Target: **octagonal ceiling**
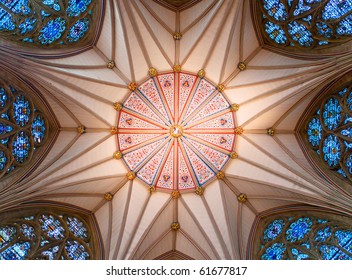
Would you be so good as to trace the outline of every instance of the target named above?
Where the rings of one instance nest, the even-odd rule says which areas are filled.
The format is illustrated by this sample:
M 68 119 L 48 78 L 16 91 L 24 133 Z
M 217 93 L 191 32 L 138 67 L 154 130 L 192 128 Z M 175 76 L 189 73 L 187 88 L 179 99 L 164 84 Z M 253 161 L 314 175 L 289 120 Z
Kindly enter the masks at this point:
M 196 259 L 246 259 L 249 237 L 256 216 L 264 211 L 289 205 L 312 205 L 351 214 L 351 196 L 318 175 L 306 159 L 297 140 L 295 128 L 303 112 L 314 97 L 326 84 L 350 69 L 351 53 L 345 53 L 316 60 L 291 58 L 262 48 L 258 41 L 251 14 L 250 1 L 205 0 L 177 13 L 151 0 L 105 1 L 105 14 L 99 39 L 92 49 L 69 57 L 48 57 L 44 59 L 16 54 L 9 48 L 0 48 L 2 63 L 16 70 L 18 74 L 39 84 L 43 95 L 52 109 L 60 125 L 60 132 L 55 143 L 41 164 L 23 180 L 2 188 L 0 209 L 3 211 L 16 205 L 38 201 L 58 202 L 84 208 L 94 213 L 101 232 L 106 259 L 155 259 L 170 252 Z M 113 156 L 118 148 L 118 113 L 112 104 L 125 100 L 130 94 L 129 86 L 134 82 L 139 85 L 149 78 L 149 68 L 155 68 L 158 73 L 170 73 L 179 64 L 183 72 L 196 73 L 202 68 L 213 85 L 223 85 L 229 104 L 240 104 L 236 115 L 237 126 L 243 129 L 238 131 L 234 150 L 239 157 L 229 161 L 223 171 L 224 175 L 208 184 L 203 192 L 174 194 L 151 189 L 142 180 L 125 175 L 130 171 L 120 158 Z M 274 135 L 267 135 L 267 128 L 273 128 Z M 183 36 L 174 36 L 178 31 Z

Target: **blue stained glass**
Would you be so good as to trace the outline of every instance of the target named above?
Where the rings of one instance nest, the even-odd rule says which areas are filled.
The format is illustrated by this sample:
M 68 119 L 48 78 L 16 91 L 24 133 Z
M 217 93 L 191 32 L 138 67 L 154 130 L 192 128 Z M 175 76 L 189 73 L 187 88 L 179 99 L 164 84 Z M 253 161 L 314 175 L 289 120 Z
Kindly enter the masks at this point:
M 5 168 L 7 162 L 7 158 L 4 151 L 0 151 L 0 171 L 3 171 Z
M 352 110 L 352 91 L 351 91 L 346 101 L 346 102 L 348 106 L 348 108 L 351 112 Z
M 310 231 L 312 224 L 312 222 L 310 218 L 300 218 L 295 222 L 291 223 L 291 224 L 289 228 L 286 232 L 286 238 L 289 242 L 293 242 L 297 240 L 303 239 L 306 234 Z
M 18 242 L 20 243 L 16 243 L 2 252 L 0 254 L 0 260 L 23 260 L 27 256 L 31 246 L 29 242 Z
M 65 249 L 69 258 L 73 260 L 84 260 L 89 258 L 89 254 L 88 253 L 83 245 L 74 240 L 67 240 L 65 247 Z
M 61 9 L 59 2 L 59 0 L 42 0 L 43 4 L 55 10 L 56 11 L 60 11 Z
M 320 143 L 322 139 L 322 126 L 319 119 L 314 117 L 308 124 L 308 131 L 307 129 L 308 136 L 308 140 L 312 145 L 314 147 L 319 147 Z
M 282 231 L 285 224 L 283 220 L 276 220 L 274 221 L 268 225 L 267 229 L 264 232 L 264 241 L 267 242 L 275 239 Z
M 67 217 L 67 220 L 66 220 L 68 228 L 76 237 L 84 239 L 88 237 L 88 232 L 82 221 L 81 221 L 75 217 Z
M 352 0 L 330 0 L 326 5 L 323 11 L 323 12 L 322 16 L 324 20 L 338 19 L 347 13 L 352 10 Z
M 39 144 L 42 143 L 43 140 L 45 136 L 46 127 L 45 125 L 45 121 L 43 117 L 39 115 L 36 115 L 34 119 L 32 125 L 32 132 L 33 138 L 35 143 Z
M 344 177 L 347 178 L 347 176 L 345 172 L 341 169 L 338 169 L 337 172 Z
M 351 153 L 348 157 L 347 155 L 345 166 L 346 164 L 347 169 L 350 175 L 351 174 L 352 176 L 352 155 Z
M 352 258 L 345 254 L 338 248 L 334 246 L 327 245 L 323 245 L 320 248 L 321 253 L 322 251 L 322 258 L 325 260 L 351 260 Z
M 4 135 L 11 132 L 14 129 L 9 125 L 1 122 L 1 121 L 0 119 L 0 134 L 3 135 Z
M 38 40 L 44 45 L 50 44 L 59 39 L 62 35 L 66 28 L 66 20 L 59 17 L 60 18 L 53 19 L 48 22 L 40 31 L 40 36 L 39 34 Z
M 59 246 L 55 246 L 53 247 L 48 249 L 42 252 L 43 257 L 44 256 L 47 256 L 49 260 L 53 260 L 57 258 L 56 257 L 60 249 L 60 247 Z
M 0 6 L 0 31 L 3 30 L 7 30 L 11 31 L 15 29 L 16 27 L 12 18 L 11 14 L 10 14 L 2 8 Z
M 287 19 L 288 15 L 288 14 L 284 5 L 280 0 L 265 0 L 264 3 L 264 7 L 267 11 L 268 15 L 272 17 L 276 20 L 280 21 L 284 21 Z
M 312 8 L 309 6 L 305 5 L 304 1 L 303 0 L 299 0 L 299 1 L 294 11 L 293 15 L 296 16 L 297 16 L 306 12 L 310 10 Z
M 338 25 L 336 30 L 337 34 L 342 35 L 352 35 L 352 15 L 349 15 L 344 19 L 340 21 Z
M 271 22 L 267 22 L 265 25 L 265 30 L 272 40 L 273 40 L 278 44 L 286 44 L 287 40 L 285 33 L 282 28 L 278 25 Z
M 18 96 L 17 96 L 14 103 L 13 102 L 14 114 L 15 123 L 21 126 L 25 126 L 29 121 L 29 117 L 31 112 L 30 107 L 29 101 L 22 95 Z
M 40 12 L 41 16 L 41 20 L 44 21 L 45 18 L 50 16 L 50 14 L 45 12 L 44 10 L 41 10 L 41 14 Z
M 67 36 L 68 40 L 68 42 L 76 42 L 80 39 L 85 35 L 89 28 L 89 19 L 85 18 L 78 21 L 70 28 L 69 33 Z
M 29 156 L 30 151 L 31 147 L 28 135 L 27 135 L 22 131 L 20 131 L 15 137 L 12 144 L 12 153 L 16 161 L 16 162 L 21 163 L 25 162 Z
M 308 257 L 310 256 L 306 254 L 299 250 L 295 248 L 292 248 L 291 251 L 294 258 L 294 259 L 298 260 L 302 260 L 310 258 Z
M 28 225 L 29 224 L 21 224 L 20 229 L 20 230 L 24 236 L 28 238 L 29 239 L 34 240 L 36 237 L 35 231 L 33 227 Z
M 92 1 L 90 0 L 69 0 L 68 6 L 66 11 L 69 17 L 70 16 L 79 16 L 80 14 L 85 12 Z
M 0 3 L 4 5 L 9 9 L 16 14 L 24 14 L 26 15 L 30 13 L 31 11 L 31 10 L 28 5 L 29 0 L 0 0 Z
M 276 243 L 266 249 L 265 253 L 262 255 L 262 259 L 265 260 L 282 260 L 286 249 L 285 245 L 282 243 Z
M 4 226 L 6 227 L 0 227 L 0 249 L 4 247 L 10 242 L 13 240 L 16 235 L 16 228 L 12 227 Z
M 324 104 L 324 108 L 323 115 L 324 125 L 330 130 L 335 130 L 339 124 L 341 120 L 341 115 L 342 109 L 340 105 L 338 100 L 335 98 L 331 98 Z
M 344 136 L 351 138 L 352 138 L 352 127 L 348 127 L 348 128 L 341 130 L 341 134 Z
M 337 136 L 333 135 L 329 135 L 324 141 L 323 145 L 323 149 L 324 159 L 328 164 L 331 168 L 332 167 L 336 166 L 339 162 L 341 158 L 341 145 Z
M 326 227 L 322 229 L 319 229 L 316 233 L 315 237 L 315 241 L 319 242 L 323 242 L 327 240 L 326 239 L 330 237 L 332 233 L 331 229 L 330 227 Z
M 311 46 L 313 42 L 313 38 L 311 33 L 305 25 L 298 23 L 295 21 L 288 23 L 288 31 L 294 41 L 296 41 L 302 46 Z
M 318 33 L 318 34 L 327 38 L 331 38 L 333 34 L 333 30 L 324 22 L 317 22 L 316 25 Z
M 35 28 L 37 20 L 34 18 L 26 18 L 21 24 L 20 23 L 18 27 L 19 29 L 21 34 L 23 35 L 29 32 L 33 31 L 34 27 Z
M 65 231 L 60 222 L 60 221 L 55 218 L 51 215 L 47 215 L 43 214 L 40 217 L 39 221 L 41 224 L 41 229 L 51 238 L 59 239 L 63 239 Z
M 324 219 L 317 219 L 317 222 L 320 224 L 324 224 L 328 222 L 328 220 Z
M 5 107 L 8 101 L 8 97 L 6 92 L 5 89 L 0 87 L 0 107 Z
M 352 233 L 351 231 L 347 231 L 339 230 L 335 232 L 335 237 L 337 238 L 339 245 L 349 252 L 352 253 Z

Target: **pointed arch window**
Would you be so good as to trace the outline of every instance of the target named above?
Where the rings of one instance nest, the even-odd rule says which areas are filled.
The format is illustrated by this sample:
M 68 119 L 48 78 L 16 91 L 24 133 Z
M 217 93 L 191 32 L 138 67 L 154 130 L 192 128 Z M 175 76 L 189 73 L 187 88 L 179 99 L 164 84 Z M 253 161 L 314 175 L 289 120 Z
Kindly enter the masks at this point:
M 342 187 L 347 184 L 352 184 L 352 82 L 347 74 L 346 76 L 337 81 L 322 93 L 310 107 L 302 124 L 300 136 L 304 143 L 308 152 L 309 159 L 313 161 L 313 164 L 322 175 L 337 183 Z
M 254 258 L 266 260 L 300 260 L 311 259 L 334 260 L 352 260 L 352 232 L 351 219 L 343 216 L 325 213 L 315 212 L 295 211 L 276 215 L 272 215 L 264 218 L 259 222 L 259 229 L 256 242 Z
M 97 0 L 4 0 L 0 0 L 0 36 L 9 40 L 19 42 L 27 46 L 43 46 L 51 48 L 73 45 L 81 45 L 92 38 L 93 29 L 97 21 L 96 12 Z
M 301 50 L 316 49 L 334 46 L 345 42 L 352 39 L 352 0 L 339 1 L 333 0 L 261 0 L 259 1 L 254 1 L 255 5 L 258 5 L 257 12 L 257 19 L 260 19 L 261 31 L 265 42 L 270 45 L 277 47 L 282 47 Z
M 0 80 L 0 177 L 11 172 L 13 170 L 30 162 L 36 149 L 44 145 L 48 137 L 49 127 L 48 121 L 42 112 L 36 106 L 29 95 L 24 92 L 17 86 L 8 83 L 8 82 Z
M 84 213 L 79 212 L 56 207 L 26 207 L 23 209 L 0 214 L 0 260 L 26 260 L 30 259 L 51 260 L 85 260 L 101 258 L 100 249 L 98 242 L 98 234 L 94 226 L 94 222 L 92 217 Z

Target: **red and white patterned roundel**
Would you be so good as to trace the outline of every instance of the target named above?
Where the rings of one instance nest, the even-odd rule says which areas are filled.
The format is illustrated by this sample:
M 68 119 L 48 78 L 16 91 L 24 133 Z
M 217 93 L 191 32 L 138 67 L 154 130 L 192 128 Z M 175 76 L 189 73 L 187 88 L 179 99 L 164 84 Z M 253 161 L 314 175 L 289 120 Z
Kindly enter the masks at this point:
M 118 145 L 124 160 L 130 170 L 135 172 L 137 177 L 150 186 L 158 188 L 173 190 L 183 190 L 202 187 L 216 177 L 217 172 L 221 170 L 229 159 L 231 153 L 234 149 L 235 135 L 234 131 L 235 125 L 234 114 L 229 103 L 222 93 L 211 83 L 205 79 L 194 75 L 183 73 L 167 73 L 149 79 L 128 96 L 119 112 L 118 129 Z

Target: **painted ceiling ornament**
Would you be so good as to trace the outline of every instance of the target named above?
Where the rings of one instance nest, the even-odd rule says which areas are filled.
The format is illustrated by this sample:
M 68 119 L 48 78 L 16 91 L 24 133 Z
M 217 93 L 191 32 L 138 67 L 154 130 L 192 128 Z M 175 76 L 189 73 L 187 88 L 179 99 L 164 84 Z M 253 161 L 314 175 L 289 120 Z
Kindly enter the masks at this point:
M 77 131 L 79 134 L 83 134 L 86 133 L 86 127 L 82 125 L 81 125 L 77 127 Z
M 109 69 L 113 69 L 116 65 L 114 60 L 111 60 L 107 62 L 107 68 Z
M 112 201 L 113 197 L 114 196 L 110 193 L 105 193 L 104 195 L 104 199 L 107 201 Z
M 0 36 L 9 40 L 19 42 L 28 46 L 38 46 L 52 48 L 81 44 L 89 40 L 94 36 L 90 35 L 95 28 L 93 27 L 98 20 L 96 17 L 99 14 L 96 12 L 99 1 L 91 0 L 69 0 L 65 1 L 61 0 L 0 0 Z
M 267 129 L 267 135 L 272 136 L 276 135 L 275 134 L 275 129 L 274 128 L 271 128 Z
M 216 179 L 217 174 L 222 170 L 230 158 L 235 146 L 235 112 L 231 110 L 231 105 L 223 93 L 217 90 L 217 86 L 204 78 L 200 78 L 195 74 L 170 72 L 156 75 L 143 82 L 135 91 L 130 93 L 124 101 L 118 115 L 118 150 L 122 152 L 123 159 L 129 170 L 135 173 L 136 177 L 151 187 L 172 191 L 196 190 L 198 186 L 202 189 L 206 184 Z
M 174 40 L 181 40 L 183 36 L 182 33 L 178 32 L 175 32 L 173 35 Z
M 329 47 L 346 42 L 352 39 L 352 17 L 351 13 L 352 9 L 352 1 L 322 0 L 296 1 L 288 0 L 253 0 L 258 7 L 256 8 L 258 16 L 256 20 L 261 21 L 261 33 L 268 44 L 280 47 L 307 50 L 311 49 Z
M 242 71 L 246 70 L 247 66 L 244 62 L 240 62 L 238 65 L 238 69 L 241 71 Z

